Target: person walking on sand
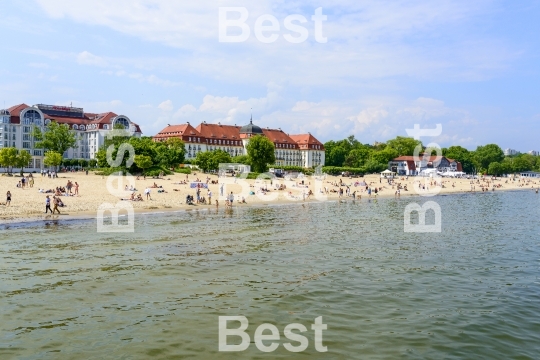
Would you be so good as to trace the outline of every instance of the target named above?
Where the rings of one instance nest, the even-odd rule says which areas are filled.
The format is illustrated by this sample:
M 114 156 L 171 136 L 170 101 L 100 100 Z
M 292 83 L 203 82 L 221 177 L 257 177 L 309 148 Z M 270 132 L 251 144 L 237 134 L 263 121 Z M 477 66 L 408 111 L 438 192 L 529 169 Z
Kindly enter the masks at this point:
M 49 195 L 47 195 L 46 198 L 46 211 L 45 213 L 47 214 L 49 210 L 52 214 L 54 212 L 51 210 L 50 201 Z
M 7 191 L 6 198 L 6 206 L 10 206 L 11 200 L 11 195 L 10 191 Z
M 208 198 L 208 204 L 211 204 L 212 197 L 212 193 L 209 189 L 207 194 Z
M 151 191 L 149 187 L 148 186 L 145 190 L 146 199 L 149 200 L 149 199 L 152 200 L 150 194 Z
M 74 196 L 78 196 L 79 195 L 78 188 L 79 190 L 79 186 L 77 182 L 75 182 L 74 189 Z
M 53 209 L 52 213 L 54 214 L 56 210 L 57 211 L 59 215 L 60 213 L 60 212 L 58 208 L 59 202 L 57 197 L 55 196 L 53 196 Z

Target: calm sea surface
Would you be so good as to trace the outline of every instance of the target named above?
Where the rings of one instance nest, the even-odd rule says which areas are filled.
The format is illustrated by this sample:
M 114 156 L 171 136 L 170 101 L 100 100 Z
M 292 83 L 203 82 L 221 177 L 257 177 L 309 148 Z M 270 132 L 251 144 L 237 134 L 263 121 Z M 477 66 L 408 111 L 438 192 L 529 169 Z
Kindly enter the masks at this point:
M 389 199 L 376 202 L 298 204 L 237 209 L 231 212 L 209 210 L 137 216 L 134 234 L 97 234 L 95 220 L 0 226 L 0 359 L 239 359 L 293 358 L 298 359 L 540 359 L 540 196 L 530 192 L 496 192 L 435 197 L 443 213 L 442 234 L 403 233 L 403 211 L 408 202 L 426 199 Z M 289 353 L 281 344 L 274 353 L 261 353 L 253 343 L 242 353 L 218 353 L 218 316 L 247 316 L 252 340 L 256 326 L 271 322 L 282 331 L 289 322 L 306 325 L 309 347 L 302 353 Z M 320 315 L 329 328 L 322 334 L 327 353 L 316 352 L 311 325 Z

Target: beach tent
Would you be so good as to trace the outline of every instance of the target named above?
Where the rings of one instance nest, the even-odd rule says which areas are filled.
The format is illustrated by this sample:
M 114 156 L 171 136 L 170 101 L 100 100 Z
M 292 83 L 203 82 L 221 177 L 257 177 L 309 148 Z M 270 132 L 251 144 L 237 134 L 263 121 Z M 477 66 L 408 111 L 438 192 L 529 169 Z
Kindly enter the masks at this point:
M 395 174 L 396 173 L 389 170 L 384 170 L 386 171 L 381 172 L 381 177 L 394 176 Z

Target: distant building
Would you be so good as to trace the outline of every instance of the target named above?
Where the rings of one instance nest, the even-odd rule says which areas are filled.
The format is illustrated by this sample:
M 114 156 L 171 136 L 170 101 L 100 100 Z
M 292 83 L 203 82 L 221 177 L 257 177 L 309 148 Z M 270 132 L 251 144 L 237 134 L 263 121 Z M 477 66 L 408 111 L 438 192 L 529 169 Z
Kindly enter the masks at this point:
M 506 156 L 510 156 L 517 155 L 519 152 L 516 150 L 508 148 L 504 150 L 504 155 Z
M 118 115 L 112 112 L 100 113 L 87 113 L 81 108 L 40 104 L 32 106 L 21 104 L 0 111 L 0 147 L 13 147 L 26 150 L 33 156 L 25 170 L 38 171 L 44 168 L 43 160 L 44 156 L 43 149 L 35 148 L 35 141 L 31 135 L 34 125 L 43 130 L 51 121 L 67 125 L 78 134 L 77 147 L 68 149 L 63 155 L 66 159 L 93 159 L 98 150 L 104 143 L 106 135 L 116 126 L 122 126 L 133 136 L 141 136 L 142 133 L 138 125 L 134 123 L 125 115 Z
M 527 153 L 534 156 L 539 156 L 540 154 L 538 151 L 537 151 L 532 150 Z
M 429 169 L 435 169 L 440 172 L 451 172 L 462 171 L 462 164 L 455 160 L 444 157 L 430 156 L 425 159 L 421 154 L 416 160 L 414 156 L 401 156 L 390 161 L 388 165 L 388 170 L 395 172 L 398 175 L 418 175 L 421 171 Z
M 540 173 L 531 171 L 528 171 L 520 173 L 520 176 L 526 178 L 540 178 Z
M 202 123 L 195 128 L 188 123 L 179 125 L 169 125 L 153 137 L 153 141 L 165 141 L 169 138 L 178 138 L 185 142 L 186 159 L 193 160 L 199 152 L 212 151 L 218 149 L 228 152 L 233 157 L 247 154 L 247 145 L 251 137 L 257 135 L 265 136 L 274 144 L 275 150 L 276 165 L 287 166 L 300 166 L 306 168 L 325 164 L 325 152 L 324 145 L 311 134 L 289 135 L 280 129 L 261 128 L 251 122 L 243 126 Z

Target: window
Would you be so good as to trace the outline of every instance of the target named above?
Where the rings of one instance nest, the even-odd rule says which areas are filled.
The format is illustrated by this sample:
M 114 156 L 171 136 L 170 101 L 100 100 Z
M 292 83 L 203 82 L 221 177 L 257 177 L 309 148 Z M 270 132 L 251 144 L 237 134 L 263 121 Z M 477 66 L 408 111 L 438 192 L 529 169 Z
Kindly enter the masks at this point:
M 41 168 L 41 159 L 35 159 L 35 168 Z
M 41 156 L 41 150 L 34 150 L 33 153 L 34 156 Z
M 28 141 L 32 140 L 31 139 L 31 135 L 29 134 L 23 134 L 23 140 Z
M 23 142 L 23 148 L 25 149 L 29 149 L 30 147 L 30 142 Z
M 118 124 L 123 126 L 124 129 L 129 129 L 129 122 L 126 118 L 122 117 L 120 117 L 116 119 L 114 123 L 115 127 Z
M 41 126 L 41 120 L 42 120 L 41 116 L 39 112 L 35 110 L 29 110 L 24 114 L 23 119 L 23 124 L 28 125 L 32 125 L 32 124 Z
M 78 128 L 78 125 L 75 124 L 71 127 L 75 130 L 78 130 L 79 126 Z
M 104 130 L 108 130 L 109 129 L 109 125 L 108 124 L 104 124 L 103 127 Z

